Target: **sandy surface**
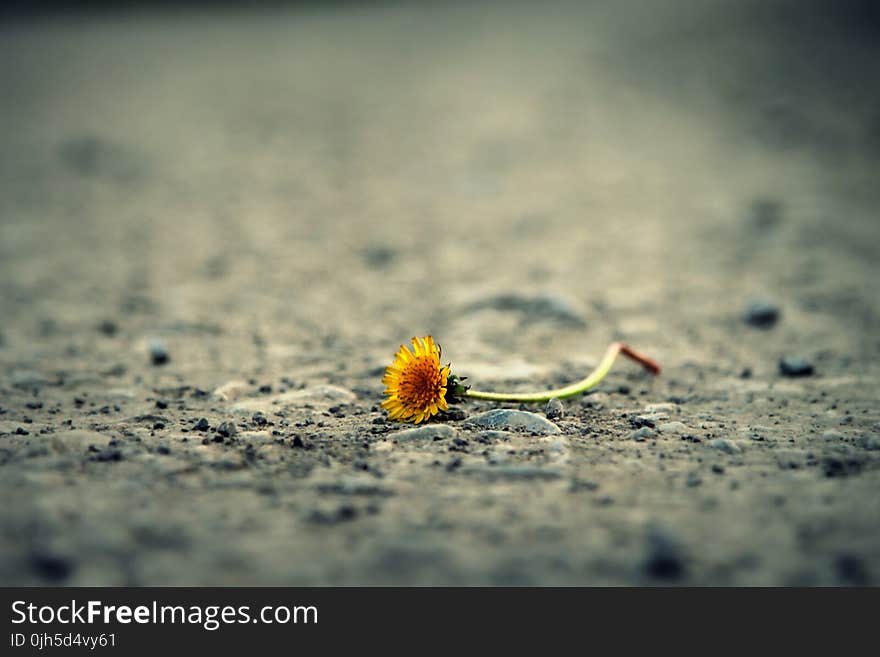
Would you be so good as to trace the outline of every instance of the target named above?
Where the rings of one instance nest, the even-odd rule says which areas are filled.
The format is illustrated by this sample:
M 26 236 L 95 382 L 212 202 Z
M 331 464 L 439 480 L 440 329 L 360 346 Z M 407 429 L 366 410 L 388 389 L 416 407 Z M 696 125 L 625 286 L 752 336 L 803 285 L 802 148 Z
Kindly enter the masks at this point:
M 27 585 L 568 584 L 817 585 L 880 583 L 880 221 L 877 216 L 880 106 L 871 83 L 873 25 L 848 12 L 796 10 L 799 3 L 678 2 L 649 16 L 632 4 L 442 5 L 379 4 L 215 14 L 131 14 L 8 21 L 0 33 L 0 583 Z M 663 363 L 657 379 L 622 361 L 595 393 L 567 402 L 547 434 L 478 427 L 469 420 L 497 405 L 471 402 L 412 436 L 383 420 L 381 371 L 402 341 L 433 333 L 456 371 L 484 389 L 533 389 L 581 378 L 613 339 L 625 339 Z M 780 317 L 762 329 L 743 320 L 752 301 L 770 303 Z M 782 356 L 808 360 L 813 374 L 792 378 L 779 372 Z

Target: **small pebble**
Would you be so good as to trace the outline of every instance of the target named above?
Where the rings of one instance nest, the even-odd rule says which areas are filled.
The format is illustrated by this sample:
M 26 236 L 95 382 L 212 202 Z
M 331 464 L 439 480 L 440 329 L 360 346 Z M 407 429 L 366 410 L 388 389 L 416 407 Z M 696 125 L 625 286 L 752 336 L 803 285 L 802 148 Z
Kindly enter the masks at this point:
M 563 404 L 559 399 L 553 398 L 548 401 L 545 413 L 546 417 L 550 420 L 557 420 L 563 418 L 565 414 L 565 409 Z
M 857 444 L 861 447 L 867 450 L 872 451 L 876 451 L 880 450 L 880 439 L 876 436 L 870 435 L 860 437 L 857 441 Z
M 170 356 L 164 343 L 162 340 L 155 338 L 149 341 L 148 349 L 151 363 L 156 366 L 164 365 L 170 361 Z
M 800 357 L 787 356 L 780 359 L 779 364 L 779 368 L 782 375 L 789 377 L 800 377 L 809 376 L 814 373 L 814 367 L 810 362 Z
M 58 582 L 67 579 L 74 570 L 74 566 L 71 561 L 64 557 L 48 554 L 38 553 L 31 556 L 31 566 L 36 573 L 47 580 Z
M 783 220 L 784 210 L 782 203 L 772 199 L 757 199 L 751 206 L 750 210 L 751 220 L 755 228 L 762 231 L 773 229 Z
M 469 417 L 468 422 L 480 427 L 495 429 L 529 431 L 543 435 L 560 433 L 560 429 L 554 424 L 543 417 L 531 412 L 508 409 L 495 409 Z
M 749 325 L 755 328 L 762 329 L 768 329 L 773 327 L 777 322 L 780 316 L 780 312 L 779 307 L 767 300 L 762 299 L 751 301 L 747 307 L 744 314 L 744 321 Z
M 116 335 L 118 331 L 118 326 L 113 320 L 105 319 L 100 322 L 97 327 L 100 332 L 108 337 L 112 337 Z
M 198 431 L 206 431 L 210 428 L 209 423 L 206 418 L 202 418 L 194 425 L 194 429 Z
M 661 424 L 657 428 L 660 433 L 666 433 L 684 435 L 688 434 L 690 430 L 688 426 L 678 420 Z
M 217 433 L 225 437 L 232 437 L 237 434 L 237 430 L 236 425 L 232 422 L 225 421 L 219 425 L 217 429 Z
M 458 408 L 451 408 L 447 411 L 440 412 L 444 421 L 459 421 L 463 420 L 467 418 L 467 414 L 462 409 Z
M 740 447 L 734 443 L 724 438 L 717 438 L 712 440 L 708 443 L 710 447 L 721 451 L 728 454 L 735 454 L 742 451 Z
M 396 255 L 396 251 L 387 246 L 378 244 L 369 246 L 365 249 L 363 255 L 366 262 L 372 268 L 380 269 L 389 266 Z
M 628 438 L 637 442 L 643 442 L 649 439 L 654 438 L 655 432 L 651 428 L 647 427 L 643 427 L 632 432 L 628 436 Z
M 98 451 L 96 455 L 91 458 L 91 460 L 102 462 L 117 462 L 123 460 L 123 454 L 119 449 L 109 447 L 102 450 Z
M 656 529 L 651 529 L 647 537 L 647 553 L 643 565 L 643 570 L 649 577 L 668 580 L 675 580 L 681 578 L 686 572 L 685 559 L 676 541 L 663 531 Z
M 862 559 L 854 554 L 845 553 L 837 556 L 834 564 L 838 577 L 845 583 L 849 585 L 861 586 L 865 586 L 871 583 L 870 575 Z

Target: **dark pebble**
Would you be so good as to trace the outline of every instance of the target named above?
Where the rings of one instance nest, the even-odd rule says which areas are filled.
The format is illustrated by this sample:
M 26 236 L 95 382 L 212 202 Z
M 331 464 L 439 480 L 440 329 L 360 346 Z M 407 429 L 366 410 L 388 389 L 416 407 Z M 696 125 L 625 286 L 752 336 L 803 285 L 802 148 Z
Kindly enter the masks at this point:
M 629 417 L 629 422 L 631 426 L 637 429 L 643 427 L 654 428 L 655 424 L 653 420 L 639 416 Z
M 151 363 L 155 366 L 160 366 L 166 364 L 170 361 L 170 356 L 163 342 L 157 339 L 152 339 L 149 343 L 149 354 Z
M 157 422 L 153 424 L 153 429 L 156 430 L 160 430 L 165 428 L 165 424 L 161 422 Z
M 565 409 L 563 403 L 558 399 L 554 398 L 554 399 L 549 400 L 545 411 L 545 416 L 552 421 L 558 420 L 563 418 L 565 414 Z
M 382 245 L 373 245 L 364 250 L 363 255 L 367 265 L 372 268 L 378 269 L 387 267 L 395 257 L 396 253 L 392 248 Z
M 712 467 L 712 472 L 716 474 L 722 474 L 726 471 L 725 470 L 723 466 L 718 464 L 714 464 Z
M 127 367 L 122 364 L 117 364 L 109 368 L 100 372 L 104 376 L 118 377 L 125 375 L 127 371 Z
M 42 554 L 36 554 L 31 557 L 31 565 L 35 572 L 45 579 L 57 582 L 68 578 L 74 569 L 72 564 L 68 559 L 58 556 Z
M 341 506 L 337 511 L 337 517 L 341 520 L 350 520 L 356 517 L 357 513 L 356 509 L 351 506 Z
M 744 314 L 744 321 L 749 325 L 755 328 L 764 329 L 772 328 L 778 321 L 781 313 L 779 308 L 771 302 L 764 300 L 756 300 L 749 303 Z
M 29 435 L 28 431 L 21 427 L 17 427 L 15 433 L 17 435 Z
M 830 478 L 841 477 L 846 477 L 854 474 L 858 474 L 862 471 L 863 463 L 861 460 L 854 458 L 839 458 L 835 456 L 827 456 L 822 461 L 822 470 L 826 477 Z
M 93 455 L 92 460 L 102 462 L 117 462 L 123 460 L 123 454 L 119 449 L 113 448 L 109 448 L 99 451 L 94 457 Z
M 644 572 L 651 577 L 660 579 L 673 580 L 681 578 L 685 573 L 685 561 L 674 541 L 664 533 L 653 529 L 648 535 L 648 552 L 643 565 Z
M 775 228 L 783 219 L 783 204 L 778 201 L 770 199 L 759 199 L 752 203 L 750 210 L 751 220 L 755 228 L 761 231 L 764 231 Z
M 111 337 L 115 336 L 118 331 L 118 325 L 114 321 L 105 319 L 98 324 L 98 331 L 106 336 Z
M 167 409 L 168 405 L 168 402 L 164 400 L 156 400 L 155 404 L 156 408 L 161 409 Z
M 272 392 L 272 386 L 267 384 L 265 385 L 261 385 L 259 388 L 259 392 L 263 394 L 268 394 Z
M 848 585 L 865 586 L 870 584 L 870 577 L 864 562 L 857 556 L 850 554 L 840 554 L 835 561 L 835 568 L 838 578 Z
M 208 421 L 204 418 L 200 418 L 193 428 L 198 431 L 207 431 L 210 427 Z
M 217 429 L 217 433 L 225 437 L 232 437 L 237 434 L 237 430 L 236 425 L 232 422 L 224 422 L 219 425 Z
M 357 515 L 357 511 L 353 506 L 345 505 L 338 508 L 335 512 L 329 513 L 321 511 L 315 511 L 310 514 L 309 520 L 317 524 L 332 525 L 347 521 L 353 520 Z
M 800 357 L 787 356 L 780 359 L 779 364 L 779 368 L 782 375 L 789 377 L 800 377 L 809 376 L 814 373 L 814 367 L 810 362 Z
M 253 414 L 251 419 L 256 425 L 260 426 L 264 426 L 269 423 L 266 417 L 260 412 L 258 412 Z
M 303 448 L 304 444 L 302 440 L 299 436 L 295 436 L 292 441 L 291 443 L 291 447 L 296 448 Z
M 459 421 L 463 420 L 467 418 L 466 412 L 461 409 L 455 408 L 451 408 L 447 411 L 440 413 L 439 418 L 445 421 Z

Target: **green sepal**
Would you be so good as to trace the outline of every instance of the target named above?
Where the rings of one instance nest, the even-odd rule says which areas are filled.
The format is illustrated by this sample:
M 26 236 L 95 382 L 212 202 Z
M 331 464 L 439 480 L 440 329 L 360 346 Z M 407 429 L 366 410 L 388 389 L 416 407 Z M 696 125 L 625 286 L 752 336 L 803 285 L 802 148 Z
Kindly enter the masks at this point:
M 448 403 L 460 403 L 464 398 L 466 393 L 471 387 L 462 383 L 467 377 L 459 377 L 454 374 L 449 374 L 447 381 L 447 390 L 445 398 Z

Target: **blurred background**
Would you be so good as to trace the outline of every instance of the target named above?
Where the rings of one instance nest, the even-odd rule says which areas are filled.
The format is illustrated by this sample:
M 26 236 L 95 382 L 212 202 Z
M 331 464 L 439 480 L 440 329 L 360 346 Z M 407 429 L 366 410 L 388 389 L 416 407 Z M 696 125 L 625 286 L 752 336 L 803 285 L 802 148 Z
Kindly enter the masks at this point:
M 776 278 L 814 271 L 815 254 L 805 249 L 779 271 L 765 272 L 779 239 L 757 251 L 738 231 L 743 215 L 760 206 L 772 224 L 781 205 L 799 206 L 792 219 L 819 242 L 839 240 L 873 258 L 880 113 L 874 76 L 878 11 L 872 2 L 681 2 L 646 9 L 641 3 L 564 2 L 434 3 L 402 2 L 258 3 L 246 12 L 232 3 L 27 2 L 7 7 L 3 23 L 0 116 L 4 299 L 52 303 L 56 313 L 122 303 L 120 297 L 155 291 L 171 316 L 192 319 L 234 307 L 252 322 L 275 317 L 317 330 L 359 336 L 381 314 L 393 334 L 431 328 L 446 317 L 450 296 L 485 297 L 482 289 L 570 287 L 582 301 L 659 286 L 672 291 L 698 267 L 708 286 L 731 280 L 719 268 L 738 260 L 737 275 L 772 288 Z M 218 271 L 224 276 L 218 300 L 199 283 Z M 853 286 L 842 263 L 827 273 Z
M 715 545 L 718 556 L 688 566 L 696 583 L 834 583 L 875 577 L 880 559 L 873 452 L 857 447 L 877 433 L 880 224 L 877 213 L 880 148 L 880 4 L 866 0 L 833 1 L 477 2 L 75 2 L 6 2 L 0 16 L 0 357 L 3 373 L 4 569 L 5 582 L 138 583 L 639 583 L 641 552 L 671 543 L 643 537 L 646 525 L 667 524 L 682 544 Z M 275 508 L 228 492 L 228 475 L 217 474 L 213 452 L 182 452 L 186 474 L 153 471 L 156 443 L 202 415 L 218 423 L 230 409 L 216 400 L 143 425 L 156 398 L 184 388 L 209 392 L 241 378 L 250 390 L 331 384 L 355 391 L 365 418 L 326 418 L 326 435 L 311 436 L 331 472 L 365 458 L 351 442 L 377 420 L 381 369 L 403 340 L 433 332 L 458 370 L 486 386 L 539 386 L 579 375 L 613 339 L 626 339 L 665 363 L 668 375 L 650 386 L 642 379 L 613 378 L 605 411 L 580 423 L 601 429 L 608 441 L 628 436 L 626 417 L 652 402 L 690 403 L 678 418 L 699 433 L 762 429 L 792 454 L 748 441 L 739 481 L 728 507 L 707 516 L 728 494 L 702 487 L 684 497 L 669 478 L 714 464 L 698 447 L 668 459 L 591 438 L 570 438 L 563 480 L 598 480 L 617 505 L 573 503 L 566 487 L 498 491 L 498 504 L 523 504 L 518 522 L 484 500 L 497 494 L 412 461 L 383 466 L 390 487 L 420 481 L 412 507 L 431 520 L 426 528 L 395 503 L 338 531 L 308 524 L 314 493 L 291 456 L 260 460 L 238 484 L 250 494 L 271 479 L 279 489 Z M 53 451 L 31 458 L 39 433 L 16 434 L 26 417 L 52 435 L 66 422 L 135 449 L 115 471 L 96 464 L 73 465 Z M 824 378 L 780 384 L 778 359 L 788 353 L 808 361 Z M 853 448 L 861 477 L 835 479 L 833 491 L 814 468 L 826 456 L 848 464 Z M 742 320 L 754 303 L 770 305 L 783 319 L 766 332 Z M 845 410 L 856 419 L 832 447 L 820 437 L 839 425 Z M 286 560 L 293 548 L 324 555 L 309 565 Z M 83 395 L 110 411 L 90 418 Z M 454 487 L 467 503 L 440 505 Z M 775 508 L 772 525 L 754 509 Z M 756 394 L 773 408 L 750 405 Z

